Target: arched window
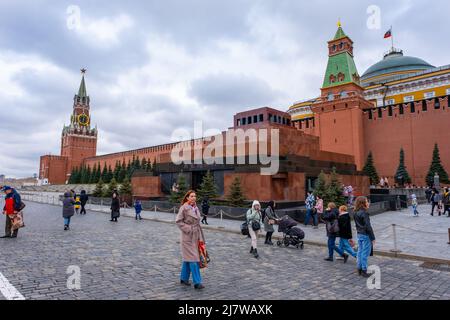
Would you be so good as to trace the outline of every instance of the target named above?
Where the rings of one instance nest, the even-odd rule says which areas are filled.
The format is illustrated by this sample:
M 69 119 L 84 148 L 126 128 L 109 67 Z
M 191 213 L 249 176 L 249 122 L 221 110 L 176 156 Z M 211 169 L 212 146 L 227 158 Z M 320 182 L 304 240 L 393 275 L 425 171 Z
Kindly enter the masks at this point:
M 330 82 L 331 83 L 332 83 L 336 82 L 336 78 L 333 74 L 331 75 L 330 76 L 330 80 L 329 78 Z
M 328 95 L 328 99 L 329 101 L 334 100 L 334 94 L 330 92 Z

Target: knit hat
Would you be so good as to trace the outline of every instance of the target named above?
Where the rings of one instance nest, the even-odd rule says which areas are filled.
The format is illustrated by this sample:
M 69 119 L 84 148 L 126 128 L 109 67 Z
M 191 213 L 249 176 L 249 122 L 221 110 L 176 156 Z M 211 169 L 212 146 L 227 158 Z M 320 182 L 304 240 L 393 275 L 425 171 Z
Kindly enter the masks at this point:
M 4 192 L 12 189 L 12 187 L 8 186 L 3 186 L 0 191 L 3 191 Z

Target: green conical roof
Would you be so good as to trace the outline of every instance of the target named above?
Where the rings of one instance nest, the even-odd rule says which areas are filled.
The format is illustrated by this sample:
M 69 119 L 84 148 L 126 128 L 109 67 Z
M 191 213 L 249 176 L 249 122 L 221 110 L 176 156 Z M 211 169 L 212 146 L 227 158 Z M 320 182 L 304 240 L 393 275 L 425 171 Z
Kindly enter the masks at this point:
M 78 95 L 80 98 L 87 97 L 87 92 L 85 82 L 84 76 L 83 74 L 79 90 Z
M 333 40 L 337 40 L 343 38 L 348 36 L 344 33 L 344 32 L 341 26 L 339 26 L 337 31 Z

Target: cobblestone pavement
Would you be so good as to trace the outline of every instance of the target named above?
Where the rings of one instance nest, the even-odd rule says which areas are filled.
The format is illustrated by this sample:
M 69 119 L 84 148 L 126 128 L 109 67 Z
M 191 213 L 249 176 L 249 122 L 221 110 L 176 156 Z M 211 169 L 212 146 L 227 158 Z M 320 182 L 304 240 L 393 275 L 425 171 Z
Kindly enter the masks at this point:
M 1 260 L 0 271 L 26 299 L 259 299 L 450 299 L 450 273 L 423 268 L 416 262 L 384 257 L 371 257 L 368 263 L 381 267 L 381 290 L 369 290 L 365 280 L 355 275 L 355 261 L 350 259 L 346 265 L 340 260 L 331 263 L 323 260 L 327 249 L 315 246 L 306 246 L 303 251 L 297 249 L 259 246 L 261 258 L 256 260 L 247 253 L 250 245 L 248 239 L 236 234 L 209 230 L 205 232 L 212 261 L 208 269 L 203 274 L 206 289 L 199 291 L 179 285 L 180 258 L 178 241 L 180 233 L 174 224 L 146 221 L 137 221 L 122 216 L 117 223 L 109 222 L 108 215 L 91 211 L 85 216 L 74 216 L 70 231 L 63 231 L 61 207 L 28 202 L 25 214 L 26 227 L 20 230 L 18 239 L 0 239 Z M 81 268 L 81 290 L 71 290 L 67 288 L 67 268 L 74 265 Z M 4 218 L 2 217 L 0 228 L 4 230 Z

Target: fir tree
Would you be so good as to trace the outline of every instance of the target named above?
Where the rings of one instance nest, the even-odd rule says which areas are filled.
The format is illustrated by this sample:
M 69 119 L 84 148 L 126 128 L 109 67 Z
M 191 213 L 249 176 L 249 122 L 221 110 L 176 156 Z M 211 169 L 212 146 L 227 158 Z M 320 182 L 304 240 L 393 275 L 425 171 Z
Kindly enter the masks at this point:
M 159 174 L 159 168 L 155 157 L 152 167 L 153 176 L 158 176 Z
M 431 185 L 431 187 L 434 183 L 434 177 L 436 173 L 439 175 L 439 179 L 440 183 L 442 183 L 446 184 L 450 183 L 448 175 L 441 162 L 439 148 L 437 144 L 435 144 L 435 145 L 432 158 L 432 162 L 426 178 L 426 181 L 427 185 Z
M 114 177 L 114 175 L 110 164 L 108 168 L 107 181 L 108 183 L 111 182 Z
M 147 171 L 147 161 L 145 157 L 142 159 L 141 166 L 140 164 L 141 169 Z
M 123 196 L 132 196 L 132 186 L 130 181 L 127 177 L 122 184 L 120 188 L 120 194 Z
M 363 171 L 367 177 L 368 176 L 370 179 L 370 184 L 373 185 L 377 185 L 379 181 L 379 177 L 376 169 L 374 165 L 373 157 L 372 152 L 369 152 L 366 162 L 365 167 L 364 165 Z
M 77 172 L 77 168 L 75 166 L 72 171 L 69 179 L 68 184 L 75 184 Z
M 122 166 L 119 173 L 119 177 L 118 182 L 121 183 L 124 181 L 127 175 L 127 173 L 126 168 Z
M 101 171 L 101 166 L 99 161 L 97 164 L 97 171 L 95 176 L 95 180 L 94 183 L 96 183 L 100 180 L 102 172 Z
M 102 174 L 101 175 L 101 179 L 104 181 L 102 182 L 106 182 L 108 178 L 108 171 L 107 166 L 105 161 L 103 168 Z
M 326 193 L 324 199 L 324 203 L 334 202 L 337 206 L 343 205 L 346 203 L 345 198 L 343 194 L 343 187 L 341 182 L 339 181 L 338 176 L 336 172 L 336 168 L 334 166 L 330 177 L 330 181 L 326 188 Z
M 113 178 L 108 185 L 108 186 L 105 191 L 103 195 L 105 197 L 112 197 L 112 193 L 113 195 L 114 191 L 118 191 L 118 188 L 117 181 Z
M 171 194 L 169 198 L 171 203 L 176 204 L 180 204 L 183 198 L 188 190 L 188 187 L 183 173 L 181 171 L 178 176 L 177 182 L 178 186 L 178 191 L 175 191 L 171 190 Z
M 73 181 L 73 184 L 80 184 L 81 180 L 81 173 L 80 168 L 76 167 L 75 170 Z
M 94 166 L 90 176 L 89 183 L 90 184 L 94 184 L 96 183 L 95 178 L 97 174 L 97 167 L 95 163 Z
M 204 176 L 201 184 L 199 189 L 197 191 L 198 201 L 200 202 L 204 200 L 205 199 L 214 199 L 218 197 L 219 197 L 218 190 L 216 189 L 218 189 L 214 181 L 214 177 L 209 170 L 208 170 L 206 175 Z
M 89 166 L 88 165 L 86 174 L 86 178 L 85 182 L 82 183 L 89 184 L 91 180 L 92 170 L 91 172 L 91 167 Z
M 404 156 L 404 151 L 402 147 L 400 151 L 400 156 L 399 165 L 397 171 L 395 175 L 395 182 L 403 186 L 404 183 L 411 183 L 411 179 L 405 165 Z
M 84 184 L 87 183 L 88 179 L 87 173 L 87 169 L 86 166 L 82 166 L 81 171 L 80 184 Z
M 326 180 L 326 176 L 324 172 L 322 171 L 321 171 L 315 184 L 313 195 L 318 196 L 322 199 L 324 199 L 326 196 L 327 189 Z
M 235 177 L 235 178 L 231 185 L 230 186 L 229 193 L 227 197 L 227 199 L 230 205 L 236 207 L 241 207 L 245 206 L 245 197 L 242 190 L 241 185 L 241 181 L 239 177 Z
M 121 168 L 121 166 L 120 161 L 116 161 L 114 172 L 114 179 L 115 177 L 116 181 L 119 181 L 119 175 Z
M 104 186 L 105 186 L 103 181 L 100 177 L 100 179 L 97 183 L 95 188 L 93 192 L 93 196 L 96 197 L 102 197 L 104 193 Z

